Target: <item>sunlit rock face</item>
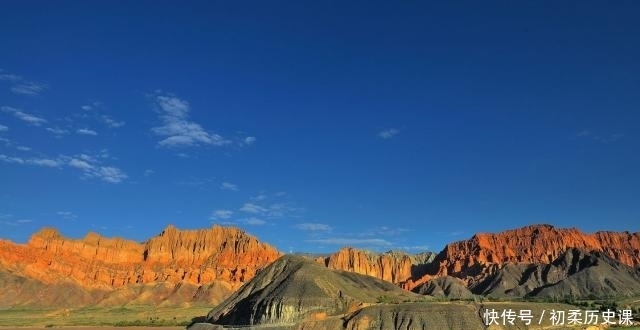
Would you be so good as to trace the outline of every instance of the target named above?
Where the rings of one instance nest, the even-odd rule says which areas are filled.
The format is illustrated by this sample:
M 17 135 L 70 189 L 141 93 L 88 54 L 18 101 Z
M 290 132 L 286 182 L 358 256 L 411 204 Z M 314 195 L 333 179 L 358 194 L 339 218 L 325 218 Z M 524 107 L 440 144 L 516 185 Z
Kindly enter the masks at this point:
M 71 281 L 88 288 L 116 289 L 132 284 L 142 284 L 155 282 L 176 283 L 207 284 L 215 280 L 228 283 L 231 288 L 236 288 L 253 277 L 257 271 L 278 258 L 281 254 L 275 248 L 260 242 L 254 237 L 237 228 L 215 226 L 211 228 L 199 230 L 181 230 L 170 225 L 158 235 L 143 243 L 117 238 L 106 238 L 94 233 L 90 233 L 80 240 L 69 239 L 62 236 L 54 229 L 46 228 L 33 235 L 27 244 L 23 245 L 0 240 L 0 266 L 14 273 L 46 283 L 55 283 L 61 281 Z
M 640 233 L 602 231 L 590 234 L 586 234 L 574 228 L 566 229 L 554 227 L 550 225 L 534 225 L 497 233 L 479 233 L 469 239 L 448 244 L 443 251 L 438 254 L 433 263 L 433 272 L 420 279 L 414 279 L 415 284 L 421 284 L 436 276 L 449 275 L 463 279 L 468 282 L 476 282 L 485 278 L 500 268 L 501 264 L 510 263 L 550 264 L 569 248 L 576 248 L 587 251 L 598 251 L 631 267 L 640 267 Z

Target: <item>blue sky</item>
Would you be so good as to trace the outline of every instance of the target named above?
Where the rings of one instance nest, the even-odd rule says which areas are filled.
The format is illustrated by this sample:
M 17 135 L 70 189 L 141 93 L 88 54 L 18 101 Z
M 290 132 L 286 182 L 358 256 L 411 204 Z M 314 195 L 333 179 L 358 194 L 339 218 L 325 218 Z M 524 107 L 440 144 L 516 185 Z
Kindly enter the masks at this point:
M 54 226 L 70 237 L 83 237 L 88 231 L 140 240 L 156 235 L 169 223 L 181 228 L 204 228 L 216 223 L 234 224 L 285 251 L 328 252 L 345 245 L 374 249 L 439 250 L 448 242 L 467 238 L 477 231 L 497 231 L 537 223 L 592 230 L 640 230 L 640 139 L 640 44 L 639 4 L 635 2 L 484 2 L 430 3 L 266 1 L 192 2 L 144 1 L 128 2 L 6 2 L 0 15 L 0 237 L 22 242 L 42 226 Z

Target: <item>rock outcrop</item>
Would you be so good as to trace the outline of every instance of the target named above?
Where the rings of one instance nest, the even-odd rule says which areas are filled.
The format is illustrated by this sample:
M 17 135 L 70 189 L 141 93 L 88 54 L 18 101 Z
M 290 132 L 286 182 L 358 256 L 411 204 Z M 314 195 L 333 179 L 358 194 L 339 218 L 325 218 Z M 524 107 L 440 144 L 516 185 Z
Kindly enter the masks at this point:
M 574 228 L 567 229 L 557 228 L 550 225 L 534 225 L 497 233 L 481 233 L 474 235 L 471 239 L 448 244 L 443 251 L 438 254 L 433 263 L 433 268 L 430 274 L 421 279 L 415 279 L 413 284 L 417 285 L 425 282 L 436 276 L 448 275 L 460 278 L 472 284 L 485 278 L 499 269 L 499 265 L 508 263 L 547 264 L 554 261 L 561 254 L 569 248 L 576 248 L 588 251 L 599 251 L 631 267 L 640 267 L 640 233 L 602 231 L 591 234 L 586 234 Z
M 475 285 L 471 286 L 472 291 L 479 294 L 497 297 L 535 297 L 560 299 L 568 297 L 584 299 L 590 296 L 603 297 L 613 296 L 617 297 L 632 296 L 640 294 L 640 270 L 627 266 L 601 252 L 595 251 L 589 252 L 571 247 L 550 264 L 539 264 L 507 263 L 489 277 Z
M 315 260 L 331 269 L 342 270 L 375 277 L 392 283 L 401 285 L 416 276 L 424 274 L 425 268 L 435 257 L 435 253 L 427 252 L 416 254 L 409 254 L 402 252 L 391 251 L 380 254 L 376 254 L 369 251 L 350 248 L 344 248 L 326 258 L 319 258 Z
M 222 303 L 209 312 L 207 321 L 214 324 L 233 326 L 264 325 L 291 325 L 306 320 L 313 320 L 342 315 L 367 304 L 375 303 L 381 300 L 408 301 L 417 300 L 424 301 L 425 297 L 405 291 L 390 283 L 368 276 L 343 271 L 331 270 L 304 257 L 289 255 L 282 257 L 264 269 L 255 277 Z
M 209 284 L 213 281 L 227 282 L 229 291 L 236 288 L 253 277 L 259 269 L 274 261 L 281 255 L 275 248 L 261 242 L 237 228 L 216 226 L 208 229 L 196 230 L 179 230 L 170 225 L 159 235 L 143 243 L 117 238 L 106 238 L 94 233 L 90 233 L 80 240 L 69 239 L 62 236 L 54 229 L 46 228 L 33 235 L 27 244 L 23 245 L 0 240 L 0 267 L 18 275 L 45 283 L 51 284 L 63 281 L 69 281 L 85 288 L 110 290 L 132 285 L 159 282 L 172 284 L 183 283 L 198 285 Z

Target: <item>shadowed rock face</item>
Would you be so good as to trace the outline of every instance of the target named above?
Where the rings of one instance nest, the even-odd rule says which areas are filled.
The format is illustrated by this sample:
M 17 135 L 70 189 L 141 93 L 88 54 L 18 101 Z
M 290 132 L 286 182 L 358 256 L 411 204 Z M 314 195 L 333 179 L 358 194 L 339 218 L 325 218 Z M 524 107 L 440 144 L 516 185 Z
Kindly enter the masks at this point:
M 482 233 L 474 235 L 471 239 L 448 244 L 442 252 L 435 258 L 431 274 L 422 279 L 414 279 L 416 285 L 431 279 L 434 275 L 439 276 L 449 275 L 463 279 L 472 285 L 484 279 L 497 270 L 499 265 L 507 263 L 545 264 L 553 262 L 562 253 L 570 248 L 576 248 L 588 251 L 598 251 L 629 266 L 636 267 L 640 266 L 640 233 L 618 232 L 607 232 L 603 231 L 590 234 L 586 234 L 574 228 L 568 229 L 561 229 L 548 225 L 534 225 L 497 233 Z
M 279 324 L 291 324 L 300 322 L 306 319 L 322 318 L 342 314 L 364 304 L 376 302 L 382 298 L 399 301 L 412 300 L 424 300 L 425 297 L 405 291 L 390 283 L 368 276 L 347 272 L 331 270 L 304 257 L 287 255 L 282 257 L 264 269 L 255 277 L 222 303 L 213 309 L 207 316 L 208 321 L 215 324 L 236 325 Z
M 444 277 L 439 277 L 422 284 L 412 290 L 414 292 L 421 294 L 444 298 L 455 299 L 471 299 L 474 297 L 471 291 L 467 289 L 464 282 L 459 279 L 448 276 L 442 276 Z
M 236 228 L 215 226 L 209 229 L 197 230 L 179 230 L 170 225 L 159 235 L 142 244 L 133 241 L 117 238 L 105 238 L 90 232 L 84 239 L 75 240 L 62 237 L 55 229 L 44 229 L 32 236 L 27 245 L 21 245 L 6 241 L 0 241 L 0 266 L 19 274 L 46 283 L 55 283 L 61 280 L 70 280 L 86 288 L 97 288 L 110 289 L 123 287 L 128 285 L 156 282 L 203 284 L 217 280 L 229 283 L 231 287 L 237 287 L 255 275 L 256 271 L 278 258 L 280 254 L 275 248 L 260 242 L 255 238 Z
M 613 259 L 601 252 L 594 251 L 586 252 L 579 249 L 568 249 L 550 264 L 543 265 L 507 264 L 493 275 L 471 289 L 475 292 L 486 295 L 499 296 L 519 296 L 561 298 L 567 297 L 580 298 L 586 298 L 593 295 L 599 297 L 618 296 L 630 296 L 640 294 L 640 270 L 629 267 Z

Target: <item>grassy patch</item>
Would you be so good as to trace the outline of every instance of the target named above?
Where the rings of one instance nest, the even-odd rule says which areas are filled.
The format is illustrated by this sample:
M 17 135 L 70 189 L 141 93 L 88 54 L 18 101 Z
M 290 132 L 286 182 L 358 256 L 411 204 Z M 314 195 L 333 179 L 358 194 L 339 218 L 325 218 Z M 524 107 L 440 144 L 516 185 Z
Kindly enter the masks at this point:
M 62 309 L 54 310 L 32 309 L 14 309 L 0 310 L 0 326 L 35 326 L 42 327 L 77 326 L 182 326 L 190 324 L 193 318 L 207 314 L 212 307 L 206 306 L 172 307 L 137 306 L 125 306 L 121 307 L 92 307 L 77 309 Z

